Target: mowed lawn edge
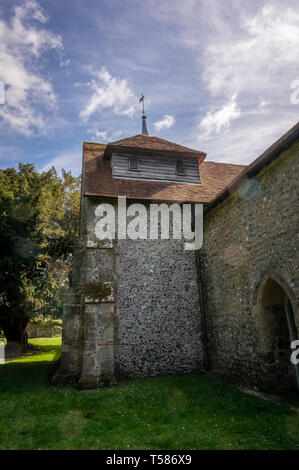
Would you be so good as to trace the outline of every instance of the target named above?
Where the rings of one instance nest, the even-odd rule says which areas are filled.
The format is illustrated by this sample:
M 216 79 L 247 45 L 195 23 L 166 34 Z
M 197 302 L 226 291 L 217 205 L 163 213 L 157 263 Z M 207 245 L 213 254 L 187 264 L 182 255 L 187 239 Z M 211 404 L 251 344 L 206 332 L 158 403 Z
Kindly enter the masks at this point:
M 196 449 L 299 449 L 299 413 L 290 408 L 250 395 L 210 377 L 157 377 L 127 381 L 113 387 L 98 390 L 80 391 L 75 389 L 51 386 L 49 382 L 49 366 L 60 356 L 61 337 L 30 340 L 31 344 L 40 349 L 38 353 L 23 357 L 0 366 L 0 449 L 107 449 L 111 450 L 126 449 L 188 450 Z

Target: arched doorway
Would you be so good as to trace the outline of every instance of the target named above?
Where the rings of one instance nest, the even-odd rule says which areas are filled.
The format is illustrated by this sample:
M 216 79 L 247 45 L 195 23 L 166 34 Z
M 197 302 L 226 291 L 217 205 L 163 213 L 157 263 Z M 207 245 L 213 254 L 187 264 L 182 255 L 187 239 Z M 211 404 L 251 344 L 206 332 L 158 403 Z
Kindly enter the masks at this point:
M 267 278 L 260 289 L 258 304 L 259 304 L 260 336 L 260 342 L 262 359 L 266 366 L 268 375 L 270 373 L 269 382 L 273 388 L 272 392 L 294 390 L 299 389 L 299 367 L 292 364 L 290 359 L 292 351 L 291 346 L 291 342 L 297 338 L 297 330 L 295 325 L 294 314 L 291 302 L 283 287 L 277 281 L 272 278 Z

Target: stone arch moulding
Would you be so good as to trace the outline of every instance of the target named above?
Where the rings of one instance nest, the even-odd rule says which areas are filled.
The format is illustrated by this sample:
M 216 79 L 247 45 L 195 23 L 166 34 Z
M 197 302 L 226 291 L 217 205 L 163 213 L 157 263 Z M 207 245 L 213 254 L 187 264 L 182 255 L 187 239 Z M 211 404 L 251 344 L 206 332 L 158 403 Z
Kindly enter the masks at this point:
M 264 273 L 256 284 L 254 288 L 253 299 L 253 305 L 256 305 L 260 294 L 261 294 L 262 290 L 262 288 L 266 282 L 270 279 L 276 281 L 285 292 L 289 299 L 291 303 L 294 312 L 295 312 L 297 307 L 296 302 L 296 297 L 294 293 L 287 283 L 276 271 L 272 270 L 269 270 L 265 272 Z
M 253 306 L 253 312 L 257 326 L 262 327 L 257 329 L 260 333 L 259 337 L 260 352 L 266 361 L 266 366 L 268 361 L 267 356 L 271 351 L 280 356 L 284 349 L 281 344 L 277 345 L 277 321 L 272 317 L 274 329 L 270 335 L 265 333 L 265 328 L 271 332 L 271 325 L 265 323 L 262 313 L 266 311 L 268 318 L 268 313 L 263 306 L 263 298 L 265 290 L 268 286 L 268 281 L 273 281 L 280 289 L 283 296 L 280 300 L 285 299 L 284 303 L 281 303 L 283 316 L 285 318 L 287 326 L 289 341 L 299 338 L 299 319 L 296 298 L 292 290 L 284 279 L 273 270 L 269 270 L 262 275 L 260 280 L 256 285 L 254 289 Z M 280 379 L 283 378 L 282 382 L 284 383 L 287 376 L 286 383 L 290 384 L 293 379 L 291 380 L 292 373 L 286 368 L 284 363 L 280 361 L 280 369 L 285 371 L 286 376 L 282 375 Z M 299 390 L 299 366 L 295 364 L 295 380 Z M 274 299 L 270 298 L 271 304 L 278 301 L 275 294 Z M 280 342 L 286 337 L 281 334 Z M 265 305 L 269 305 L 269 297 Z M 291 304 L 291 310 L 286 306 Z M 268 371 L 272 374 L 271 367 Z M 279 331 L 285 331 L 281 327 Z

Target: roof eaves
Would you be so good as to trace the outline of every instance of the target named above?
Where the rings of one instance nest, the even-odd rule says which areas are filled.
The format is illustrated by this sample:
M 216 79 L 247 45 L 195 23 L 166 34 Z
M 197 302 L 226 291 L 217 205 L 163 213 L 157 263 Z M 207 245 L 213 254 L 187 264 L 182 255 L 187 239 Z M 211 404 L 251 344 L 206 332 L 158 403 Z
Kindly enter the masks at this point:
M 135 154 L 146 154 L 150 155 L 157 154 L 168 156 L 178 155 L 183 158 L 192 157 L 196 158 L 200 160 L 200 162 L 204 160 L 207 154 L 204 152 L 188 148 L 160 138 L 148 136 L 145 140 L 149 143 L 148 147 L 144 145 L 139 145 L 138 141 L 133 139 L 146 136 L 137 135 L 129 138 L 114 142 L 108 143 L 105 150 L 104 157 L 106 159 L 110 159 L 113 151 L 122 152 L 129 152 Z M 169 148 L 159 148 L 151 145 L 151 140 L 152 138 L 152 143 L 157 144 L 157 140 L 163 143 L 164 146 L 168 144 Z

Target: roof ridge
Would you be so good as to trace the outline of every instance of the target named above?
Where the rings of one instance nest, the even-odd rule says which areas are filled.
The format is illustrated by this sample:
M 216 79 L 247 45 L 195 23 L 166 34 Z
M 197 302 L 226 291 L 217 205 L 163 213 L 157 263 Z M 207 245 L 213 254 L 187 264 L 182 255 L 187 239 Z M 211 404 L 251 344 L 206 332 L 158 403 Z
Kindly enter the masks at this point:
M 159 144 L 160 143 L 165 145 L 165 148 L 161 148 L 160 150 L 167 150 L 167 145 L 169 148 L 173 147 L 172 151 L 173 150 L 177 150 L 181 149 L 186 152 L 202 154 L 206 155 L 206 153 L 202 151 L 185 146 L 157 136 L 149 136 L 141 134 L 136 135 L 115 141 L 109 143 L 108 145 L 112 147 L 115 146 L 130 146 L 127 144 L 132 144 L 135 148 L 135 146 L 146 149 L 147 148 L 151 148 L 151 146 L 147 147 L 146 142 L 150 143 L 150 142 Z M 137 145 L 143 142 L 143 145 Z
M 248 166 L 249 165 L 244 164 L 240 164 L 227 162 L 222 162 L 208 161 L 210 160 L 206 161 L 206 160 L 202 163 L 206 164 L 213 163 L 211 164 L 231 166 L 242 167 L 244 168 Z
M 83 141 L 83 147 L 94 146 L 105 147 L 108 145 L 105 143 L 97 142 Z

